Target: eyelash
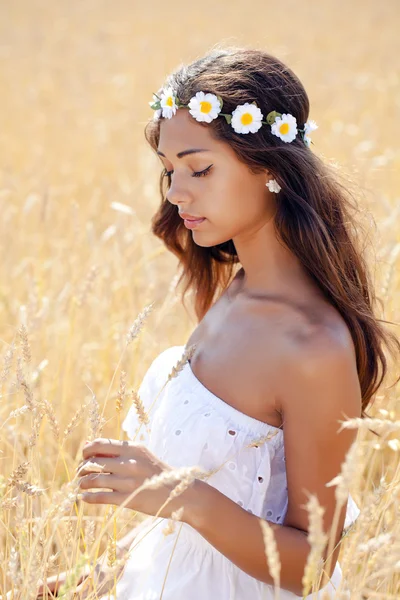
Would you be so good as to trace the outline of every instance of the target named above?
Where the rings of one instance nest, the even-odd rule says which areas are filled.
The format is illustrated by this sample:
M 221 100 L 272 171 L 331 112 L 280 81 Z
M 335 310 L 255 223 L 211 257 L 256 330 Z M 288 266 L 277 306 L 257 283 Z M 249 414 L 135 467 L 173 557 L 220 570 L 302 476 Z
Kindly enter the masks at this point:
M 206 176 L 209 172 L 212 166 L 213 166 L 211 163 L 211 165 L 202 171 L 193 173 L 192 177 L 199 177 Z M 169 177 L 172 175 L 173 171 L 168 171 L 165 169 L 164 175 Z

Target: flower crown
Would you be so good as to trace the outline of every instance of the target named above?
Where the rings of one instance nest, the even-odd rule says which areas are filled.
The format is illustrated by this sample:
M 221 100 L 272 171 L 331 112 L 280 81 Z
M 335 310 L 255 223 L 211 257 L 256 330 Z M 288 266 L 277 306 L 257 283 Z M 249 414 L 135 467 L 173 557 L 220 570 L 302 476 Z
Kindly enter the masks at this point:
M 148 104 L 155 111 L 154 120 L 158 120 L 161 116 L 169 119 L 175 114 L 177 109 L 183 107 L 188 107 L 190 113 L 197 121 L 209 123 L 219 116 L 223 116 L 236 132 L 241 134 L 256 133 L 264 125 L 270 125 L 272 134 L 289 143 L 293 141 L 299 131 L 305 144 L 308 148 L 312 142 L 309 133 L 319 127 L 314 120 L 309 120 L 305 123 L 303 129 L 298 129 L 296 119 L 292 114 L 270 111 L 266 117 L 266 121 L 263 121 L 263 114 L 255 102 L 238 105 L 231 114 L 222 113 L 223 101 L 221 97 L 210 93 L 198 92 L 190 99 L 189 104 L 183 104 L 177 97 L 172 88 L 162 89 L 160 96 L 153 94 L 153 100 Z

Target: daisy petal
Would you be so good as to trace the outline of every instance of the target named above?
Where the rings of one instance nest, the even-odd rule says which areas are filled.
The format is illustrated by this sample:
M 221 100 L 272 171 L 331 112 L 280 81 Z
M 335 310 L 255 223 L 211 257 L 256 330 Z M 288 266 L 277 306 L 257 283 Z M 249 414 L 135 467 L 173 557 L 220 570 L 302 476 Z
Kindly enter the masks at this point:
M 277 116 L 275 122 L 271 126 L 271 131 L 274 135 L 278 137 L 283 141 L 289 143 L 295 139 L 298 132 L 297 127 L 297 123 L 296 119 L 293 115 L 284 113 L 281 117 Z
M 173 88 L 168 88 L 162 92 L 160 101 L 161 103 L 162 116 L 169 119 L 176 114 L 177 107 L 176 100 L 176 95 L 172 89 Z
M 209 123 L 216 118 L 217 118 L 221 110 L 221 105 L 216 95 L 200 91 L 190 100 L 188 105 L 190 114 L 199 122 L 205 122 Z
M 231 125 L 236 133 L 246 134 L 250 132 L 255 133 L 261 128 L 262 124 L 263 115 L 260 109 L 254 103 L 245 103 L 245 104 L 237 106 L 232 115 Z

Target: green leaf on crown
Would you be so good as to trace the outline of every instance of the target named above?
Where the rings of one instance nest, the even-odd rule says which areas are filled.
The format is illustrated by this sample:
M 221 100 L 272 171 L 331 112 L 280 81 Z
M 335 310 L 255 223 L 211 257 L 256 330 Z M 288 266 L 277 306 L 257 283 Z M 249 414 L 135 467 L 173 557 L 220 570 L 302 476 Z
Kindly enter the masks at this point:
M 271 125 L 275 122 L 276 118 L 281 116 L 282 113 L 277 112 L 275 111 L 271 111 L 267 116 L 266 118 L 267 122 Z
M 175 102 L 178 108 L 184 107 L 188 107 L 189 105 L 184 103 L 179 100 L 179 98 L 177 98 L 176 97 Z
M 226 121 L 229 125 L 230 123 L 231 125 L 232 115 L 228 114 L 224 114 L 221 116 L 224 116 L 226 120 Z
M 162 109 L 161 108 L 161 102 L 159 101 L 155 102 L 151 104 L 150 103 L 150 107 L 154 110 Z
M 221 111 L 223 106 L 223 101 L 221 96 L 217 95 L 217 98 L 220 104 L 220 105 Z

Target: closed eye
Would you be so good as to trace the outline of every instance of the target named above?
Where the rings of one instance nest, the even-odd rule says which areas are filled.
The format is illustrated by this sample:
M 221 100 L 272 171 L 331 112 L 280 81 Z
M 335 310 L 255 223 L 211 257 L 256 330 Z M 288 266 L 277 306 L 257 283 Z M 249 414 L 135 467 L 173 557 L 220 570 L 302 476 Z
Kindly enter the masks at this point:
M 213 164 L 212 164 L 205 169 L 203 171 L 195 172 L 192 175 L 192 177 L 199 177 L 206 176 L 209 172 Z M 168 171 L 167 172 L 165 168 L 164 176 L 170 177 L 173 174 L 174 170 Z

